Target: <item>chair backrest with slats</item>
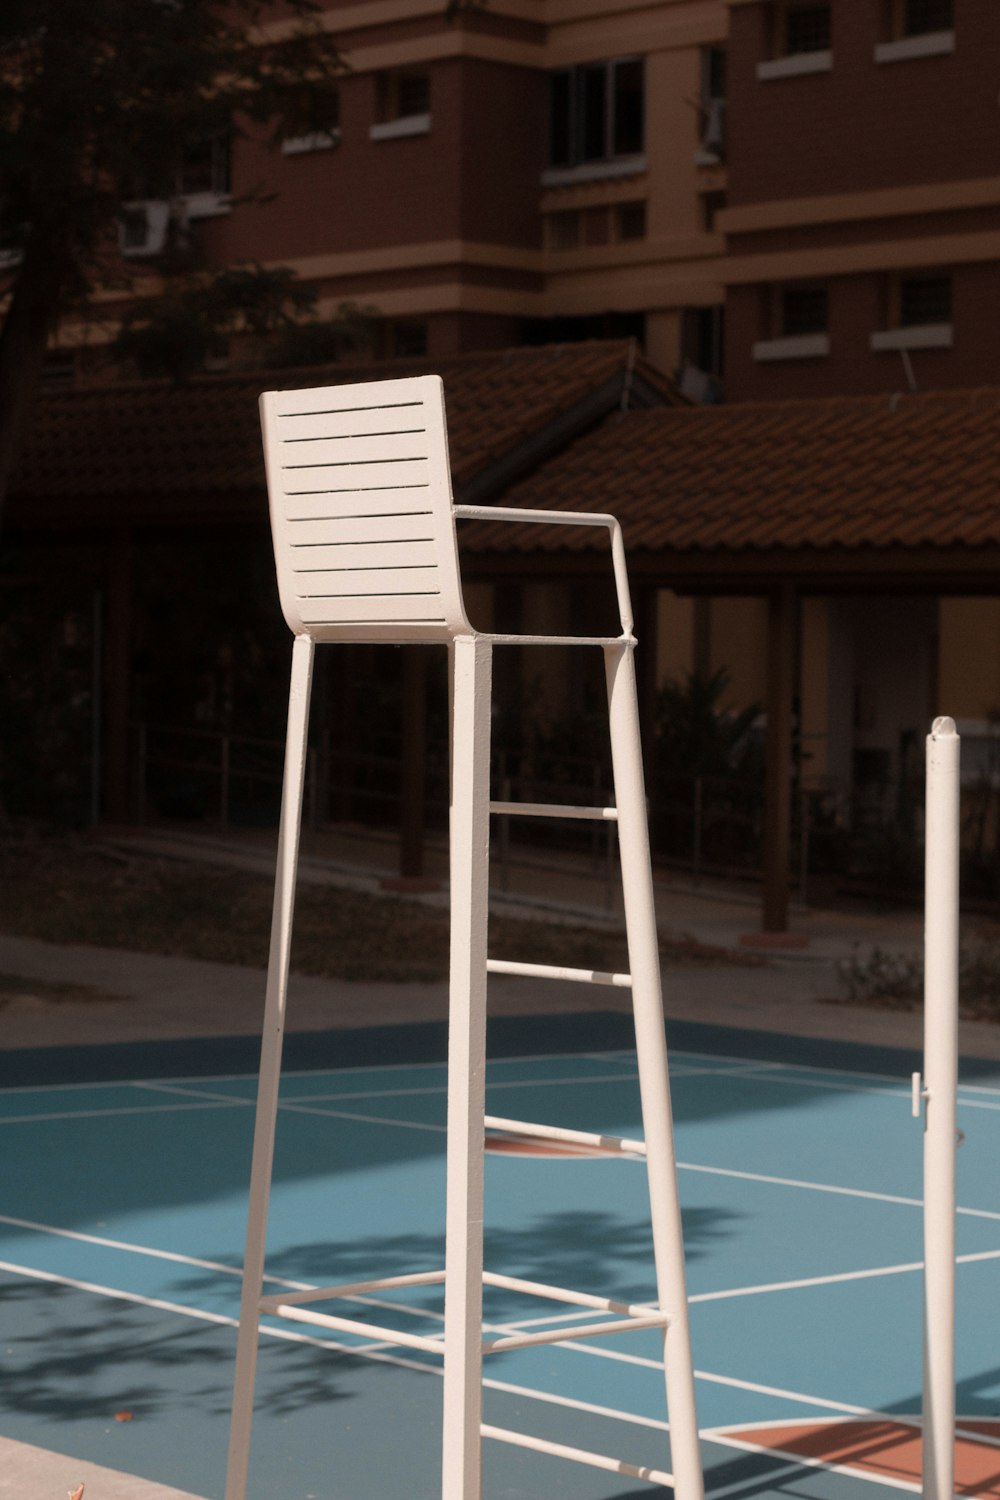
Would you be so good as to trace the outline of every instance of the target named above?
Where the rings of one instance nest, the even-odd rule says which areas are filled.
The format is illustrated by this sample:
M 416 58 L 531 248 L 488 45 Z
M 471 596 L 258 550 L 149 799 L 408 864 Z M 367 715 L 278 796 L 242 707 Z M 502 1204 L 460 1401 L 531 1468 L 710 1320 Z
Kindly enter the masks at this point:
M 445 640 L 471 629 L 465 616 L 458 565 L 442 383 L 436 375 L 367 383 L 269 392 L 260 397 L 274 551 L 282 609 L 292 631 L 319 640 L 392 641 Z

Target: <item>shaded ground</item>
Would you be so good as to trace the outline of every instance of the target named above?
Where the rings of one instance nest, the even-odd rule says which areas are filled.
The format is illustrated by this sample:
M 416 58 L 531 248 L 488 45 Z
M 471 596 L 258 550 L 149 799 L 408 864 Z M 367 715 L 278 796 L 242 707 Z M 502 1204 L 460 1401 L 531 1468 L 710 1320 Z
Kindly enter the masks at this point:
M 261 967 L 266 964 L 272 897 L 272 880 L 251 872 L 166 859 L 103 845 L 78 836 L 21 835 L 0 842 L 0 930 L 16 936 Z M 437 980 L 448 974 L 448 909 L 388 895 L 302 884 L 298 891 L 292 963 L 297 972 L 325 977 L 367 981 Z M 534 962 L 616 970 L 628 969 L 625 938 L 621 930 L 496 916 L 491 919 L 490 948 L 494 957 L 515 958 L 530 950 Z M 663 936 L 662 955 L 673 964 L 758 966 L 762 960 L 681 937 Z

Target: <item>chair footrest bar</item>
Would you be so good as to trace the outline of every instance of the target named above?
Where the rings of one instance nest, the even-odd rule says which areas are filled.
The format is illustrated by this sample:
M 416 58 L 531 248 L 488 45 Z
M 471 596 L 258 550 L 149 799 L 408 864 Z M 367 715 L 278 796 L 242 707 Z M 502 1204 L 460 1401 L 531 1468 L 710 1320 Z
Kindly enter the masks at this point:
M 605 1297 L 497 1273 L 485 1271 L 482 1278 L 484 1286 L 513 1291 L 574 1305 L 636 1318 L 654 1314 L 660 1311 L 650 1304 L 628 1304 Z
M 537 1124 L 489 1115 L 483 1120 L 487 1128 L 513 1135 L 522 1135 L 620 1153 L 624 1155 L 646 1156 L 645 1141 L 609 1136 L 567 1128 Z
M 632 983 L 631 975 L 627 973 L 596 971 L 587 969 L 495 959 L 487 959 L 487 972 L 491 973 L 550 979 L 557 979 L 631 989 Z
M 480 1428 L 482 1436 L 556 1457 L 567 1459 L 632 1478 L 642 1479 L 660 1485 L 673 1487 L 675 1483 L 673 1474 L 653 1468 L 631 1464 L 623 1460 L 520 1433 L 484 1424 Z
M 380 1341 L 439 1354 L 444 1354 L 443 1336 L 422 1336 L 383 1326 L 323 1313 L 289 1304 L 282 1304 L 270 1310 L 284 1319 L 313 1326 L 351 1333 L 376 1342 Z
M 527 1334 L 515 1334 L 485 1341 L 482 1346 L 484 1354 L 527 1347 L 637 1331 L 646 1328 L 666 1328 L 670 1321 L 668 1315 L 661 1313 L 650 1313 L 644 1316 L 637 1316 L 610 1322 L 566 1326 L 556 1329 Z
M 405 1274 L 374 1279 L 362 1282 L 306 1289 L 261 1297 L 259 1305 L 261 1312 L 276 1312 L 279 1308 L 343 1297 L 349 1297 L 385 1289 L 440 1284 L 444 1282 L 445 1274 L 444 1269 L 426 1272 Z
M 590 820 L 617 822 L 618 816 L 617 808 L 613 806 L 580 805 L 498 801 L 490 801 L 490 813 L 498 815 Z

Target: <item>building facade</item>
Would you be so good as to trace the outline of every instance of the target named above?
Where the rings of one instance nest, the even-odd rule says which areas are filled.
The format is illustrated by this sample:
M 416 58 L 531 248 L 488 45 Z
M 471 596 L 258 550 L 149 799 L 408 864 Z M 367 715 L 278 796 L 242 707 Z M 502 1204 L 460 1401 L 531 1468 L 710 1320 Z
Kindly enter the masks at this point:
M 718 219 L 726 234 L 726 387 L 728 399 L 753 400 L 991 384 L 998 377 L 990 311 L 1000 295 L 1000 139 L 997 116 L 997 78 L 1000 71 L 1000 17 L 990 0 L 835 0 L 831 3 L 791 3 L 787 0 L 729 0 L 730 140 L 727 207 Z

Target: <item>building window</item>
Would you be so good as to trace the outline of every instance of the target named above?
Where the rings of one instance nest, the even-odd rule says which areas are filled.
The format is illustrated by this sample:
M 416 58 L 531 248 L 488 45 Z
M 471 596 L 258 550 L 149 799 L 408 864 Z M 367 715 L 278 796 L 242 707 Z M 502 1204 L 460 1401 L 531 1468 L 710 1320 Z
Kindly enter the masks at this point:
M 230 139 L 228 135 L 219 134 L 185 146 L 176 181 L 176 193 L 182 196 L 209 195 L 220 196 L 230 193 Z
M 794 0 L 775 0 L 770 9 L 770 58 L 757 66 L 757 78 L 763 80 L 827 71 L 832 67 L 832 38 L 831 5 L 827 3 L 798 3 Z
M 827 332 L 828 310 L 828 293 L 825 287 L 801 285 L 779 288 L 777 307 L 779 336 L 790 338 Z
M 937 32 L 952 30 L 953 25 L 953 0 L 895 0 L 893 7 L 894 15 L 893 35 L 899 37 L 915 37 Z
M 369 131 L 371 140 L 382 140 L 427 133 L 431 124 L 431 79 L 427 70 L 402 69 L 380 73 L 376 79 L 376 122 Z
M 428 349 L 428 330 L 426 322 L 411 320 L 395 322 L 390 328 L 392 358 L 418 358 L 426 356 Z
M 646 203 L 641 201 L 618 204 L 615 213 L 616 238 L 620 241 L 631 241 L 645 239 L 647 231 Z
M 727 99 L 726 50 L 723 46 L 709 46 L 701 50 L 701 91 L 699 104 L 700 120 L 700 141 L 695 156 L 696 165 L 711 166 L 724 162 L 726 147 L 726 103 Z
M 707 375 L 721 378 L 724 371 L 724 307 L 717 305 L 702 307 L 690 307 L 683 309 L 681 321 L 681 357 L 682 367 L 691 367 Z
M 831 43 L 831 6 L 827 4 L 788 4 L 779 7 L 776 15 L 777 33 L 775 55 L 790 56 L 829 50 Z
M 717 216 L 726 206 L 727 200 L 727 195 L 725 191 L 718 190 L 699 195 L 702 228 L 707 233 L 715 233 L 717 228 L 716 222 Z
M 281 141 L 281 150 L 285 155 L 299 154 L 332 148 L 338 144 L 340 139 L 340 99 L 339 90 L 332 88 L 324 94 L 321 111 L 316 111 L 322 122 L 320 127 L 297 136 L 287 137 Z
M 926 275 L 901 277 L 899 284 L 899 325 L 905 327 L 933 324 L 950 323 L 952 315 L 952 284 L 950 276 L 945 274 Z
M 877 62 L 892 62 L 950 53 L 955 49 L 953 0 L 885 0 L 884 34 L 887 39 L 876 46 L 874 55 Z
M 823 357 L 830 353 L 830 343 L 828 333 L 828 292 L 826 286 L 803 282 L 765 289 L 766 321 L 770 336 L 755 343 L 752 350 L 755 361 L 769 361 Z
M 569 168 L 623 161 L 641 154 L 644 148 L 644 67 L 642 58 L 624 58 L 591 63 L 557 71 L 550 75 L 550 112 L 549 161 L 553 168 Z
M 952 315 L 952 277 L 944 272 L 904 273 L 890 280 L 886 302 L 886 328 L 872 335 L 869 346 L 875 351 L 941 348 L 950 348 L 953 342 Z
M 567 210 L 550 214 L 547 219 L 548 231 L 548 245 L 551 250 L 564 251 L 576 249 L 579 245 L 581 232 L 580 215 L 578 210 Z

